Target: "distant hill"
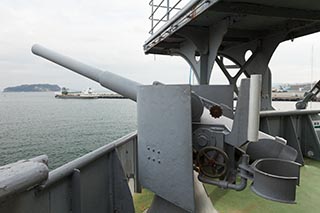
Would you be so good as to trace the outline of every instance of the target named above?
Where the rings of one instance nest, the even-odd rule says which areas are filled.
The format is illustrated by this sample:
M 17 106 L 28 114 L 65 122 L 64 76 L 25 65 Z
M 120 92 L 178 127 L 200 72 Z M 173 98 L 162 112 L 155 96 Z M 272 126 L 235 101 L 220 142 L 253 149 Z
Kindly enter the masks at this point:
M 58 85 L 46 84 L 32 84 L 28 85 L 23 85 L 11 87 L 8 87 L 3 90 L 3 92 L 43 92 L 56 91 L 60 91 L 61 89 Z

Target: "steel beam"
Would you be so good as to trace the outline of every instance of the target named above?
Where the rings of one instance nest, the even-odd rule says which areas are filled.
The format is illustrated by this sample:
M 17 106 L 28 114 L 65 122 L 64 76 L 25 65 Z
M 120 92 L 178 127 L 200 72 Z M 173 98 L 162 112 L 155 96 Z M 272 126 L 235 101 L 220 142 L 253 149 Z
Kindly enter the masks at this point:
M 238 14 L 249 15 L 264 16 L 268 17 L 289 18 L 295 20 L 320 21 L 320 12 L 317 10 L 313 10 L 297 9 L 289 8 L 274 6 L 270 6 L 259 4 L 248 3 L 240 2 L 224 2 L 217 3 L 217 4 L 209 9 L 210 10 L 217 12 L 230 13 L 240 15 Z
M 224 36 L 227 32 L 230 21 L 229 19 L 225 19 L 218 24 L 212 26 L 208 28 L 201 29 L 197 29 L 192 27 L 185 28 L 179 32 L 179 35 L 186 38 L 187 40 L 180 48 L 172 51 L 173 55 L 174 53 L 183 57 L 189 63 L 193 70 L 198 81 L 202 85 L 209 84 L 213 66 L 218 53 L 218 51 Z M 197 61 L 195 57 L 198 55 L 200 59 Z

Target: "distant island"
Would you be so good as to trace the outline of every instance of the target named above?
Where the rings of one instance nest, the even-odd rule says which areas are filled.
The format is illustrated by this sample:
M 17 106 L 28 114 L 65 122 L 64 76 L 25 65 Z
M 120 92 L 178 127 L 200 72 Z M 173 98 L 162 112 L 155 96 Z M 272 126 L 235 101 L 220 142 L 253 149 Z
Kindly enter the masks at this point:
M 49 92 L 54 91 L 52 92 L 60 91 L 61 89 L 58 85 L 46 84 L 31 84 L 29 85 L 23 85 L 11 87 L 8 87 L 3 90 L 3 92 Z

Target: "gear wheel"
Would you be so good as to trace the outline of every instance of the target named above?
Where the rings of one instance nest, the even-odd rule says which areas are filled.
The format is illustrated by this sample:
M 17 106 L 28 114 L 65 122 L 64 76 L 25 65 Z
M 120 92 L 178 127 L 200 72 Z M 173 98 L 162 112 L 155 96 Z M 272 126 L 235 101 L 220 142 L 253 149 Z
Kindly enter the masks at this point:
M 216 147 L 210 147 L 210 146 L 204 148 L 200 150 L 197 156 L 197 164 L 199 168 L 201 174 L 211 178 L 219 178 L 225 175 L 228 169 L 228 165 L 229 159 L 227 155 L 223 150 Z
M 222 110 L 220 106 L 214 105 L 210 108 L 209 112 L 210 110 L 210 115 L 215 118 L 217 118 L 221 117 L 222 113 Z

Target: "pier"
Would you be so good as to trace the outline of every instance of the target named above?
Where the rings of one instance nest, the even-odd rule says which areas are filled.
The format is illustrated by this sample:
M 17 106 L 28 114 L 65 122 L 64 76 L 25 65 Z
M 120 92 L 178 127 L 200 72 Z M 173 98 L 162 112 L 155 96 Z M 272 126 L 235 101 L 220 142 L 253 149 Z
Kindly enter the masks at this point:
M 97 94 L 87 95 L 83 95 L 79 93 L 80 94 L 65 94 L 67 95 L 61 94 L 57 94 L 56 93 L 55 98 L 64 99 L 126 99 L 128 98 L 118 94 Z

